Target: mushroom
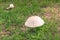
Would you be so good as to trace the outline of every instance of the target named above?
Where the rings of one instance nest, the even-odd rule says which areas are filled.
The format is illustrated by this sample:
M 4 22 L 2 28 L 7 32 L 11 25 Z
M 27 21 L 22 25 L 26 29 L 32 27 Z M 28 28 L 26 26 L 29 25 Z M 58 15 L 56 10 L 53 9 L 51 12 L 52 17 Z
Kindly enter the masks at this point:
M 31 28 L 42 26 L 44 23 L 44 21 L 42 20 L 43 19 L 38 16 L 32 16 L 30 17 L 29 17 L 25 23 L 25 26 L 28 27 L 33 27 Z
M 8 10 L 14 8 L 14 4 L 10 4 L 9 7 L 5 8 Z

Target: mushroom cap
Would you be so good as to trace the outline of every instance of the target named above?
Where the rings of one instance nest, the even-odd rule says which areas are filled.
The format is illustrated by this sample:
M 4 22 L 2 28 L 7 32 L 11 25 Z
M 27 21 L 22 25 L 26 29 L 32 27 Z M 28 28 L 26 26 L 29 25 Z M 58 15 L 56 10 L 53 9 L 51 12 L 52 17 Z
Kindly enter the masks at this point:
M 33 16 L 29 17 L 25 23 L 25 26 L 28 27 L 38 27 L 43 25 L 44 23 L 44 21 L 38 16 Z
M 14 4 L 10 4 L 9 7 L 14 8 Z
M 10 4 L 9 7 L 6 8 L 6 10 L 9 10 L 14 8 L 14 4 Z

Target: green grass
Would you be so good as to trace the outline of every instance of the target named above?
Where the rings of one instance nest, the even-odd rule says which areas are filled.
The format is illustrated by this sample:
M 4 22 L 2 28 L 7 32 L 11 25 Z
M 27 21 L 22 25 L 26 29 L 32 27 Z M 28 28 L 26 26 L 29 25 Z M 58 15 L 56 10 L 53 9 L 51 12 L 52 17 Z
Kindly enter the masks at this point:
M 55 4 L 59 3 L 60 5 L 59 1 L 60 3 L 60 0 L 12 0 L 14 1 L 10 0 L 5 1 L 3 0 L 4 1 L 0 0 L 0 32 L 4 30 L 6 30 L 10 32 L 10 34 L 4 34 L 6 35 L 2 34 L 4 35 L 0 35 L 0 40 L 60 40 L 60 38 L 58 37 L 60 37 L 58 33 L 57 32 L 57 27 L 60 21 L 57 21 L 56 17 L 55 19 L 56 16 L 54 12 L 51 12 L 52 16 L 51 15 L 51 20 L 50 21 L 43 15 L 47 14 L 43 8 L 49 7 L 53 7 Z M 29 27 L 27 31 L 22 31 L 21 29 L 24 25 L 25 22 L 29 16 L 33 16 L 34 15 L 38 15 L 42 17 L 43 20 L 44 18 L 45 24 L 43 26 L 36 28 L 31 28 L 33 29 L 30 28 Z M 5 10 L 6 7 L 11 3 L 13 2 L 15 6 L 15 8 L 11 10 Z

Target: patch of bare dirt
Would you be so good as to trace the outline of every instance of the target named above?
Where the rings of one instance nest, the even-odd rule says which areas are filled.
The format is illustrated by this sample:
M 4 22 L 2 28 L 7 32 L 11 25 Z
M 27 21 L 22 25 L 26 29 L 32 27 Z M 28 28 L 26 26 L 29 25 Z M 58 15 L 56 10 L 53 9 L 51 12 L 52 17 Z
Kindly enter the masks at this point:
M 52 13 L 51 15 L 51 13 L 47 13 L 44 15 L 46 19 L 51 20 Z
M 5 25 L 0 26 L 2 27 L 2 30 L 0 32 L 0 37 L 9 36 L 12 34 L 11 31 L 7 30 L 5 27 Z M 10 29 L 10 30 L 14 30 L 15 28 L 11 26 Z
M 45 11 L 44 17 L 49 20 L 51 20 L 52 17 L 56 20 L 58 21 L 56 22 L 60 22 L 60 7 L 56 5 L 52 7 L 49 7 L 43 8 L 44 13 Z M 60 27 L 58 25 L 57 30 L 58 28 L 58 33 L 60 33 Z M 60 23 L 58 23 L 58 24 L 59 24 Z
M 5 36 L 9 36 L 11 33 L 10 32 L 6 30 L 2 30 L 0 33 L 1 38 L 2 37 Z
M 60 27 L 59 25 L 57 29 L 58 33 L 60 33 Z
M 60 9 L 57 5 L 57 7 L 51 7 L 43 8 L 43 9 L 45 12 L 45 17 L 49 19 L 51 16 L 58 18 L 58 15 L 60 18 Z
M 25 31 L 24 32 L 28 30 L 28 28 L 24 26 L 22 28 L 21 26 L 21 31 Z
M 15 26 L 10 26 L 10 30 L 15 30 L 16 29 Z

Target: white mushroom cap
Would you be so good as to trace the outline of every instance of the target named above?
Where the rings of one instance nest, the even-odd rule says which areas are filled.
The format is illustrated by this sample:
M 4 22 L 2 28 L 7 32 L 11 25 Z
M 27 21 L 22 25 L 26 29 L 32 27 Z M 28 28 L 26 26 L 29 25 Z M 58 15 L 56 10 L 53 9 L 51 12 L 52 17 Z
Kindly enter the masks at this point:
M 28 27 L 36 27 L 41 26 L 45 23 L 44 22 L 39 16 L 33 16 L 29 17 L 25 23 L 25 26 Z
M 8 9 L 14 8 L 14 5 L 12 4 L 10 4 L 9 7 L 5 8 Z
M 12 4 L 11 3 L 9 7 L 14 8 L 14 5 Z

